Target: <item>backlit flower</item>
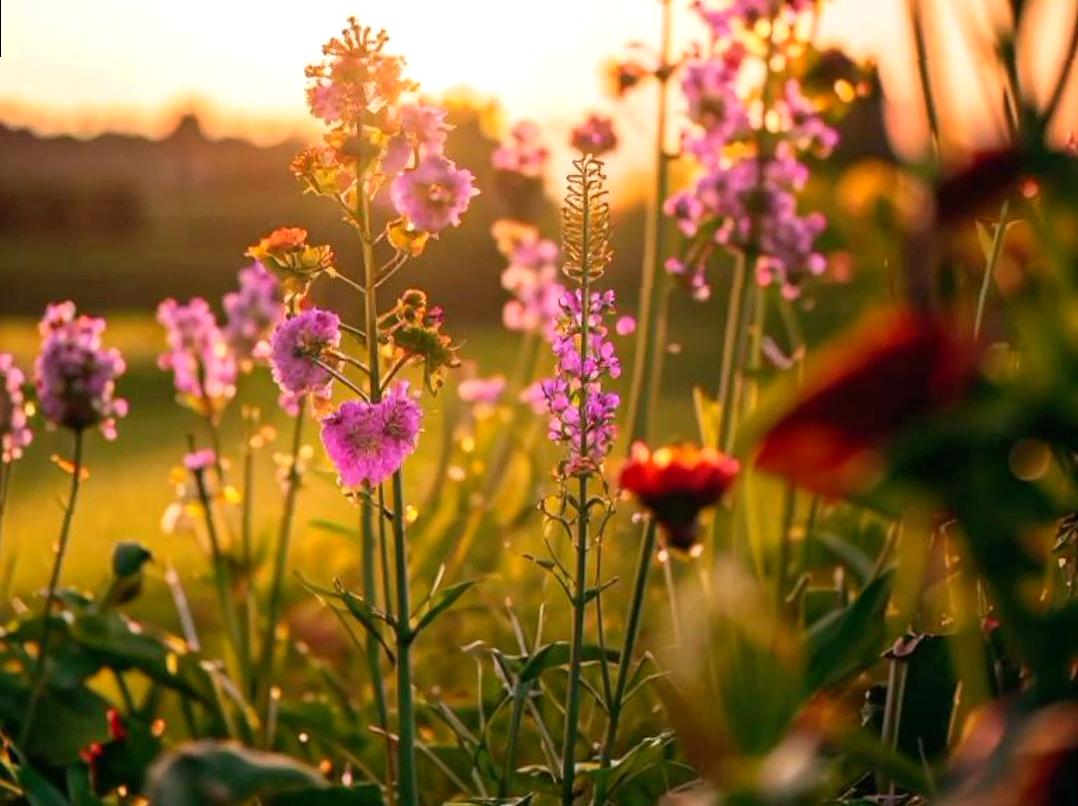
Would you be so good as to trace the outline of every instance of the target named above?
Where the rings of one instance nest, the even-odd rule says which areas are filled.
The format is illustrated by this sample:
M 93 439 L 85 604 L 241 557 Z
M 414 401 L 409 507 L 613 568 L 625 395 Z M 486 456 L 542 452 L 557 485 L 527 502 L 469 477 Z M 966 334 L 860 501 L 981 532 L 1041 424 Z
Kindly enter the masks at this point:
M 312 281 L 322 273 L 333 268 L 334 252 L 329 246 L 315 246 L 307 243 L 308 232 L 303 228 L 281 227 L 261 239 L 259 243 L 248 248 L 246 255 L 261 264 L 276 276 L 285 297 L 305 296 Z
M 21 457 L 22 451 L 32 441 L 32 433 L 28 425 L 28 410 L 23 389 L 25 378 L 21 370 L 15 365 L 13 357 L 6 353 L 0 353 L 0 463 L 8 464 Z
M 101 338 L 106 326 L 105 319 L 77 315 L 74 303 L 65 302 L 48 306 L 39 327 L 42 338 L 41 350 L 35 362 L 35 385 L 42 412 L 49 424 L 79 431 L 98 424 L 107 439 L 115 438 L 115 420 L 128 412 L 127 401 L 115 397 L 115 380 L 126 370 L 120 351 L 114 348 L 107 349 L 102 346 Z
M 954 402 L 974 379 L 979 352 L 975 345 L 941 319 L 906 308 L 873 314 L 849 334 L 818 357 L 817 371 L 810 375 L 794 403 L 765 436 L 755 463 L 762 469 L 787 477 L 800 486 L 828 495 L 850 494 L 868 489 L 879 479 L 885 461 L 884 452 L 890 439 L 917 420 Z
M 158 357 L 158 366 L 173 373 L 174 387 L 184 402 L 202 414 L 211 415 L 219 412 L 236 393 L 237 362 L 207 302 L 196 296 L 183 305 L 172 299 L 163 300 L 157 308 L 157 319 L 166 329 L 167 350 Z
M 508 137 L 502 141 L 492 154 L 492 164 L 496 170 L 519 174 L 531 178 L 541 177 L 549 157 L 549 149 L 541 142 L 539 126 L 531 121 L 525 120 L 517 123 L 510 129 Z
M 269 354 L 268 338 L 277 324 L 284 317 L 284 307 L 278 281 L 259 263 L 255 263 L 239 272 L 239 290 L 224 295 L 223 302 L 226 318 L 224 336 L 236 360 L 242 364 L 265 360 Z
M 633 494 L 663 528 L 666 544 L 675 550 L 690 551 L 696 542 L 698 516 L 703 509 L 715 505 L 732 485 L 739 471 L 737 460 L 711 449 L 682 445 L 664 447 L 652 452 L 641 442 L 633 445 L 630 457 L 621 470 L 619 482 L 621 488 Z
M 460 217 L 468 208 L 471 198 L 480 192 L 474 186 L 474 175 L 466 169 L 458 169 L 452 161 L 438 155 L 430 155 L 420 160 L 415 169 L 402 173 L 394 179 L 391 188 L 391 196 L 395 208 L 400 215 L 408 217 L 416 228 L 434 234 L 448 226 L 459 226 Z
M 387 479 L 400 469 L 404 459 L 415 450 L 423 412 L 409 393 L 407 383 L 399 383 L 380 402 L 372 403 L 361 400 L 346 401 L 322 422 L 322 441 L 328 455 L 338 472 L 340 485 L 347 488 L 356 488 L 365 485 L 376 485 Z
M 418 150 L 421 156 L 442 154 L 447 135 L 452 126 L 446 122 L 447 110 L 433 105 L 425 104 L 406 104 L 401 106 L 399 113 L 401 132 Z
M 612 120 L 608 117 L 592 114 L 581 124 L 573 129 L 571 135 L 571 146 L 582 153 L 598 156 L 615 149 L 618 141 L 613 129 Z
M 499 401 L 507 386 L 507 381 L 504 375 L 495 375 L 487 378 L 471 378 L 460 381 L 457 388 L 458 395 L 463 402 L 471 404 L 477 404 L 491 406 Z
M 315 308 L 311 308 L 281 323 L 274 331 L 271 342 L 270 360 L 273 378 L 284 392 L 297 396 L 308 393 L 325 394 L 332 380 L 332 374 L 318 363 L 316 359 L 334 365 L 338 362 L 326 355 L 328 350 L 339 346 L 341 337 L 339 317 L 331 311 Z

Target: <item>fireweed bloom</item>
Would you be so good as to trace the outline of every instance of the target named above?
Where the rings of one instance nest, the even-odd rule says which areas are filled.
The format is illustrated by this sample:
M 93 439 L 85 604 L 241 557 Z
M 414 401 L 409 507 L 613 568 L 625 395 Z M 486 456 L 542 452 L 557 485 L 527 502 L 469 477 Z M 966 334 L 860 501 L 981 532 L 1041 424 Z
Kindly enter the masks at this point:
M 715 8 L 715 3 L 697 2 L 693 8 L 710 30 L 710 46 L 683 66 L 681 84 L 690 124 L 682 138 L 682 152 L 698 165 L 695 184 L 666 198 L 663 208 L 688 241 L 681 253 L 666 260 L 666 270 L 677 277 L 700 299 L 709 297 L 710 286 L 704 270 L 716 248 L 746 254 L 757 282 L 763 286 L 776 285 L 788 299 L 797 297 L 806 279 L 823 273 L 827 262 L 814 245 L 827 223 L 821 213 L 800 213 L 797 200 L 808 179 L 808 167 L 801 161 L 804 154 L 827 156 L 837 143 L 838 133 L 824 120 L 816 103 L 804 95 L 797 77 L 772 75 L 756 54 L 762 53 L 757 21 L 771 18 L 791 33 L 763 45 L 778 52 L 795 54 L 805 44 L 797 39 L 801 14 L 812 12 L 811 3 L 799 1 L 775 3 L 770 0 L 739 0 Z
M 598 156 L 613 150 L 617 145 L 618 141 L 613 128 L 612 120 L 608 117 L 592 114 L 581 124 L 572 130 L 570 142 L 572 147 L 581 153 Z
M 559 252 L 557 244 L 552 240 L 540 238 L 533 230 L 530 234 L 517 240 L 511 247 L 508 256 L 509 264 L 501 275 L 501 284 L 513 297 L 504 304 L 502 318 L 504 326 L 510 330 L 524 332 L 541 332 L 548 341 L 553 339 L 560 307 L 559 302 L 566 290 L 559 279 L 560 275 L 557 262 Z
M 171 298 L 160 303 L 157 310 L 157 321 L 165 327 L 168 350 L 158 357 L 158 367 L 173 373 L 174 386 L 179 396 L 195 410 L 207 415 L 218 413 L 235 395 L 237 372 L 236 359 L 207 302 L 196 296 L 184 305 Z
M 530 178 L 541 178 L 549 158 L 549 150 L 542 142 L 538 125 L 531 121 L 525 120 L 515 124 L 510 130 L 507 138 L 501 142 L 492 155 L 492 164 L 497 171 L 518 174 Z
M 449 226 L 459 226 L 460 217 L 468 208 L 471 199 L 480 192 L 474 186 L 474 175 L 466 169 L 458 169 L 452 161 L 438 155 L 430 155 L 421 159 L 415 168 L 396 177 L 391 186 L 391 198 L 394 206 L 399 214 L 408 218 L 417 229 L 434 234 Z
M 350 400 L 342 403 L 336 411 L 322 421 L 322 442 L 330 459 L 338 471 L 341 487 L 353 489 L 366 485 L 377 485 L 392 476 L 416 447 L 422 419 L 422 410 L 409 393 L 407 382 L 400 382 L 380 401 L 374 404 L 361 400 Z
M 326 354 L 328 350 L 338 348 L 341 338 L 339 317 L 331 311 L 314 308 L 302 312 L 278 325 L 271 339 L 270 360 L 272 374 L 282 393 L 279 403 L 288 413 L 298 413 L 298 399 L 307 393 L 322 399 L 329 399 L 332 374 L 314 360 L 318 358 L 334 367 L 339 362 Z
M 48 306 L 39 327 L 42 338 L 41 350 L 35 362 L 35 384 L 42 413 L 51 425 L 79 431 L 98 425 L 107 439 L 116 437 L 115 419 L 126 415 L 129 406 L 124 399 L 115 397 L 115 381 L 125 370 L 125 364 L 118 349 L 102 347 L 101 337 L 106 326 L 105 319 L 77 315 L 74 303 L 70 301 Z
M 885 453 L 890 440 L 917 420 L 954 404 L 975 380 L 980 349 L 952 323 L 925 313 L 900 308 L 871 315 L 847 336 L 817 357 L 817 364 L 790 409 L 772 426 L 763 440 L 756 461 L 757 466 L 824 495 L 846 495 L 867 490 L 878 480 L 885 466 Z
M 239 271 L 239 289 L 224 296 L 222 300 L 226 318 L 223 332 L 230 349 L 237 362 L 245 368 L 256 362 L 264 361 L 269 355 L 269 336 L 284 316 L 283 300 L 278 281 L 259 262 Z
M 542 381 L 541 387 L 550 419 L 548 434 L 551 440 L 566 444 L 570 456 L 562 472 L 569 476 L 598 470 L 612 447 L 616 434 L 615 415 L 620 399 L 616 393 L 602 392 L 602 380 L 618 378 L 622 369 L 609 339 L 606 321 L 615 313 L 614 291 L 589 293 L 586 312 L 582 291 L 565 292 L 559 301 L 561 312 L 552 346 L 557 360 L 555 377 Z M 581 355 L 582 326 L 586 315 L 588 324 L 588 341 L 585 360 Z M 581 454 L 582 442 L 586 452 Z
M 0 353 L 0 463 L 9 464 L 22 456 L 23 449 L 32 442 L 32 433 L 28 425 L 29 412 L 23 389 L 25 377 L 20 369 L 15 365 L 13 357 L 6 353 Z
M 739 471 L 738 461 L 712 449 L 702 449 L 691 445 L 667 446 L 652 452 L 641 442 L 633 444 L 630 457 L 620 472 L 619 484 L 622 489 L 633 494 L 662 527 L 667 547 L 690 553 L 696 544 L 698 516 L 703 509 L 715 505 L 732 485 Z

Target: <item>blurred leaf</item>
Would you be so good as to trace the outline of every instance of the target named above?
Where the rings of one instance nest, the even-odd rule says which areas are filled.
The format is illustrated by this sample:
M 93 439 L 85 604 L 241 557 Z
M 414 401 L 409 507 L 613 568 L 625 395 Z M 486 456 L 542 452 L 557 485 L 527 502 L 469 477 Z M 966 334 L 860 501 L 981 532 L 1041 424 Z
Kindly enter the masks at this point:
M 29 758 L 42 758 L 50 764 L 61 766 L 77 761 L 80 750 L 95 742 L 105 741 L 108 737 L 106 714 L 109 703 L 97 694 L 84 687 L 65 689 L 46 686 L 37 706 L 34 728 L 25 751 Z M 25 715 L 29 691 L 27 684 L 18 676 L 0 673 L 0 720 L 13 732 L 17 731 Z
M 469 590 L 478 583 L 478 580 L 467 580 L 448 587 L 438 593 L 434 598 L 429 609 L 419 620 L 415 626 L 413 632 L 418 633 L 432 623 L 441 614 L 449 608 Z
M 118 577 L 127 577 L 139 573 L 146 562 L 152 559 L 152 553 L 142 544 L 135 542 L 121 541 L 115 545 L 112 558 L 112 573 Z
M 199 806 L 203 804 L 222 806 L 299 792 L 310 794 L 312 790 L 327 788 L 324 780 L 317 771 L 282 755 L 251 750 L 235 744 L 207 740 L 184 745 L 163 756 L 154 764 L 149 773 L 150 782 L 147 791 L 150 801 L 157 806 Z
M 888 572 L 874 579 L 849 606 L 821 618 L 806 633 L 805 691 L 810 693 L 837 683 L 876 661 L 882 651 L 885 639 L 885 613 L 893 581 L 893 573 Z
M 68 798 L 71 806 L 100 806 L 101 800 L 94 794 L 91 781 L 89 767 L 82 761 L 67 766 L 66 772 L 66 781 Z
M 47 780 L 39 772 L 24 762 L 17 767 L 17 777 L 30 806 L 70 806 L 69 801 Z
M 382 806 L 384 802 L 380 787 L 373 783 L 364 783 L 352 787 L 338 786 L 300 789 L 264 799 L 269 806 Z

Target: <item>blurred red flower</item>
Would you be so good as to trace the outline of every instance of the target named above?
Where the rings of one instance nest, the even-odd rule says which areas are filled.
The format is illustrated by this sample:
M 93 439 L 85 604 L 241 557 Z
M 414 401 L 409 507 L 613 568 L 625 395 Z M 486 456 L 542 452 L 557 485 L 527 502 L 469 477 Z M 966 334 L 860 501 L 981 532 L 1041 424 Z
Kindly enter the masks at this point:
M 952 323 L 943 318 L 901 307 L 874 313 L 819 357 L 816 374 L 811 375 L 790 409 L 774 424 L 763 440 L 756 462 L 761 469 L 786 477 L 798 485 L 826 495 L 839 496 L 864 491 L 877 481 L 884 465 L 883 450 L 889 440 L 913 422 L 956 401 L 973 379 L 979 353 L 972 339 L 960 335 Z
M 715 450 L 688 445 L 667 446 L 653 452 L 642 442 L 633 445 L 630 457 L 620 472 L 620 487 L 634 494 L 662 528 L 668 546 L 685 552 L 696 543 L 697 518 L 701 510 L 717 503 L 736 478 L 739 468 L 738 461 Z

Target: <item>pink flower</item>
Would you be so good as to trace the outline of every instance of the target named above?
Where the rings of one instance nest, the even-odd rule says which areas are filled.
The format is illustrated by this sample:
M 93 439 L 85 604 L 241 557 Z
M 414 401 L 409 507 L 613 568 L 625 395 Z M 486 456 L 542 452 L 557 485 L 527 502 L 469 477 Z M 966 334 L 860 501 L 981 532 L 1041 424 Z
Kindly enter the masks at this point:
M 102 348 L 101 336 L 106 326 L 105 319 L 76 315 L 76 307 L 71 301 L 48 306 L 39 327 L 42 338 L 42 347 L 35 363 L 35 385 L 43 414 L 50 424 L 79 431 L 98 424 L 107 439 L 115 438 L 115 418 L 124 416 L 128 411 L 127 401 L 114 397 L 115 381 L 126 369 L 119 350 Z
M 207 301 L 197 297 L 182 305 L 172 298 L 159 303 L 156 319 L 165 327 L 168 350 L 157 358 L 160 369 L 173 371 L 175 389 L 191 405 L 204 414 L 210 414 L 220 410 L 236 393 L 237 363 Z
M 239 290 L 224 295 L 223 304 L 227 321 L 222 331 L 235 359 L 242 363 L 265 360 L 269 354 L 268 337 L 284 315 L 283 299 L 278 280 L 257 262 L 239 272 Z
M 401 129 L 403 134 L 414 143 L 422 155 L 442 155 L 448 131 L 453 127 L 445 121 L 447 110 L 432 105 L 420 104 L 404 104 L 399 110 Z
M 187 453 L 184 457 L 184 465 L 190 472 L 200 472 L 217 464 L 217 457 L 214 451 L 208 448 L 204 448 Z
M 403 382 L 398 384 L 379 403 L 371 403 L 361 400 L 346 401 L 332 414 L 323 421 L 321 435 L 324 446 L 339 475 L 339 483 L 346 488 L 355 488 L 364 485 L 377 485 L 392 476 L 416 447 L 422 418 L 422 411 L 408 393 L 408 384 Z
M 553 241 L 532 236 L 519 239 L 510 254 L 510 264 L 501 274 L 501 284 L 514 298 L 506 302 L 503 308 L 503 325 L 510 330 L 528 332 L 541 331 L 548 340 L 552 338 L 559 309 L 559 301 L 566 288 L 559 282 L 560 273 L 557 266 L 558 247 Z
M 571 137 L 571 143 L 572 147 L 583 153 L 598 156 L 610 151 L 616 147 L 618 140 L 614 132 L 612 121 L 609 117 L 592 114 L 583 123 L 572 130 Z
M 405 172 L 394 179 L 391 188 L 391 195 L 394 206 L 398 213 L 409 218 L 416 228 L 431 233 L 436 233 L 448 226 L 459 226 L 460 216 L 467 210 L 471 198 L 480 192 L 474 186 L 474 175 L 466 169 L 458 169 L 452 161 L 441 156 L 431 155 L 421 159 L 415 169 Z
M 625 336 L 630 335 L 636 331 L 637 323 L 635 318 L 631 316 L 625 315 L 617 319 L 615 325 L 615 332 L 620 336 Z
M 499 401 L 507 386 L 507 381 L 504 375 L 495 375 L 488 378 L 472 378 L 460 381 L 458 385 L 458 395 L 463 402 L 472 404 L 493 405 Z
M 32 442 L 32 433 L 28 425 L 28 415 L 23 388 L 25 378 L 22 372 L 14 363 L 14 358 L 9 354 L 3 352 L 0 356 L 0 463 L 8 464 L 21 457 L 23 449 Z
M 511 128 L 508 138 L 501 143 L 492 154 L 492 165 L 497 170 L 520 174 L 526 177 L 534 178 L 541 177 L 549 156 L 549 149 L 541 143 L 539 127 L 534 122 L 525 120 L 517 123 Z
M 272 336 L 270 362 L 274 379 L 283 392 L 297 396 L 308 393 L 326 394 L 332 378 L 331 373 L 314 360 L 322 358 L 327 349 L 338 347 L 341 341 L 339 317 L 333 312 L 312 307 L 278 325 Z

